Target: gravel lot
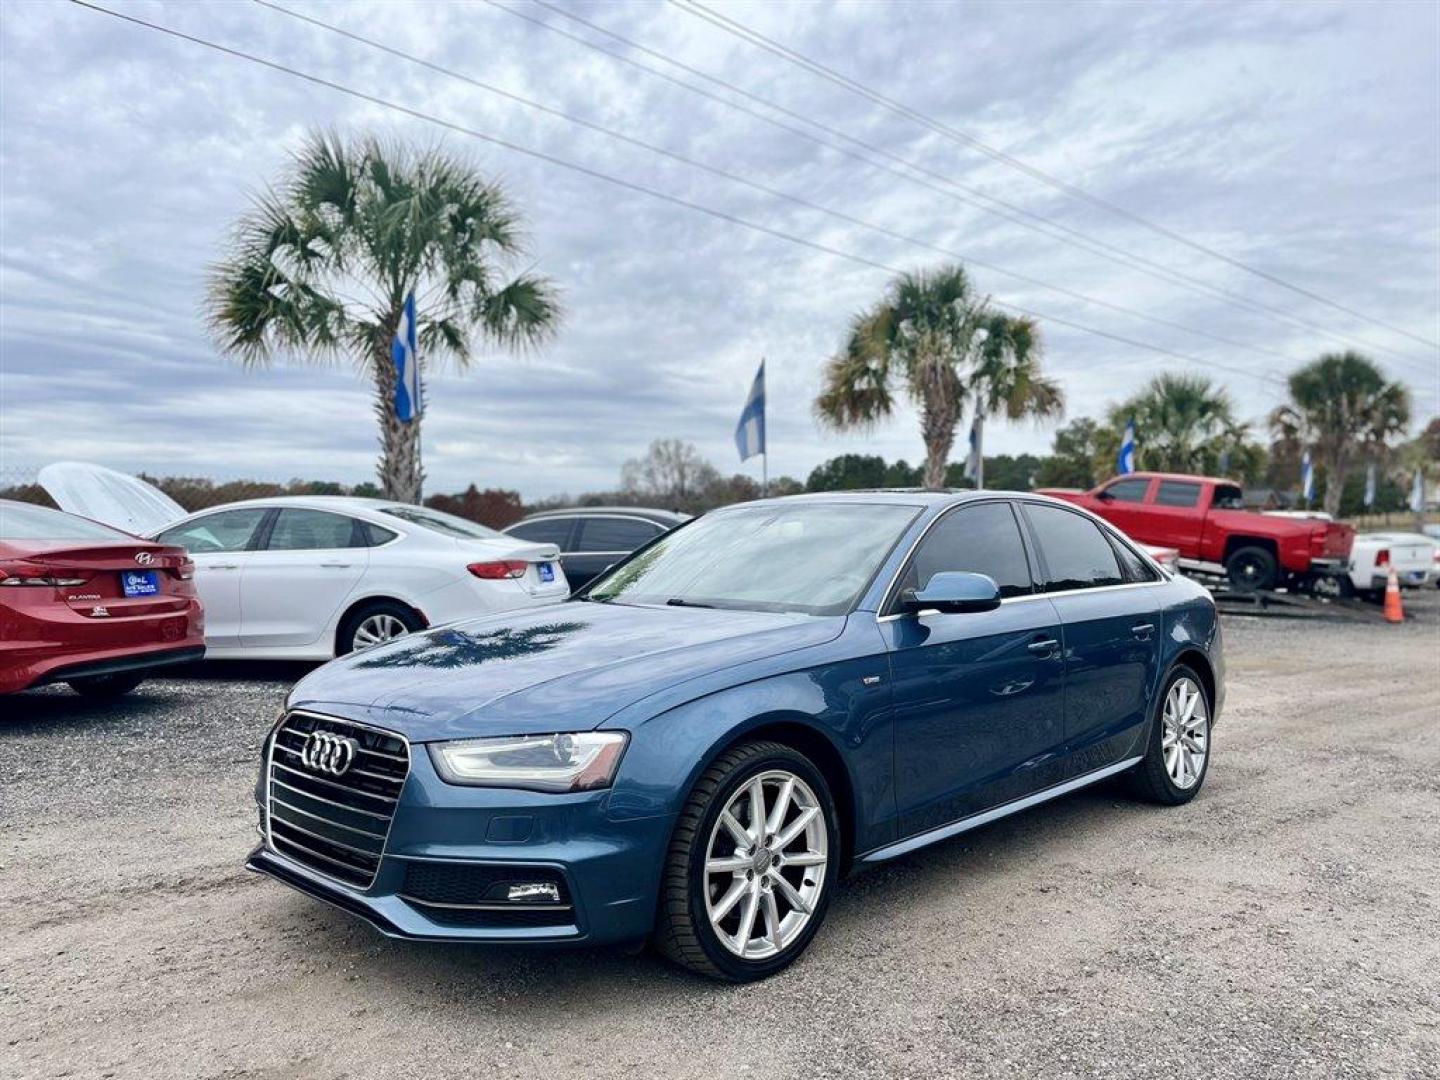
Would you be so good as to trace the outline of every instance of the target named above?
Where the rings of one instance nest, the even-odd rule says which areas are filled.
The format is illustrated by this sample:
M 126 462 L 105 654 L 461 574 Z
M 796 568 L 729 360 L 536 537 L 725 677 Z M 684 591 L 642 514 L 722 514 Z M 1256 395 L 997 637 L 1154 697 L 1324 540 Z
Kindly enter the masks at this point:
M 736 989 L 694 979 L 654 959 L 601 951 L 530 953 L 390 943 L 353 919 L 239 868 L 254 838 L 249 795 L 260 741 L 298 669 L 231 665 L 148 685 L 121 706 L 96 708 L 61 690 L 6 699 L 0 729 L 0 1077 L 198 1077 L 794 1076 L 1440 1077 L 1440 599 L 1434 591 L 1408 604 L 1417 619 L 1404 625 L 1227 620 L 1230 693 L 1205 791 L 1188 809 L 1164 810 L 1133 804 L 1111 788 L 1082 793 L 893 863 L 848 882 L 806 959 L 763 985 Z

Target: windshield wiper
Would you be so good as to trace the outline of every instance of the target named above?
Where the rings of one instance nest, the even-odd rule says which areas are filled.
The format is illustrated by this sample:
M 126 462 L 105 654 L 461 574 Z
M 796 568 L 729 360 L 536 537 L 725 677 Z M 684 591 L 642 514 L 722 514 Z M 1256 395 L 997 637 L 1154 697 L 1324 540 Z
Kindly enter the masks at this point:
M 716 605 L 691 601 L 677 597 L 665 600 L 666 606 L 705 608 L 714 608 Z

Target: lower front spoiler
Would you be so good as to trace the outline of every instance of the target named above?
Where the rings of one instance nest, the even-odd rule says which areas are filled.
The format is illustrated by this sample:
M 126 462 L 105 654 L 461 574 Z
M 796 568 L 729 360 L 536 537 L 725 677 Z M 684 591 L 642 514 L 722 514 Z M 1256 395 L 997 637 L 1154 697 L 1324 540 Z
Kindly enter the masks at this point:
M 414 906 L 397 895 L 366 895 L 329 881 L 298 866 L 262 845 L 251 852 L 245 864 L 247 870 L 267 875 L 296 890 L 363 920 L 384 936 L 401 940 L 459 943 L 521 945 L 583 945 L 590 942 L 590 935 L 575 923 L 537 927 L 462 927 L 443 925 L 428 918 Z

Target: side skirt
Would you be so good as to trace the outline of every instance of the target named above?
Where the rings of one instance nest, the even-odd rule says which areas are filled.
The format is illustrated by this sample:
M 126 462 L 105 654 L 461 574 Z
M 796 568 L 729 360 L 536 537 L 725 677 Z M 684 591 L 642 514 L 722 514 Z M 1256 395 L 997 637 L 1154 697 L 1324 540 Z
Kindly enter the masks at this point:
M 1059 797 L 1126 770 L 1142 760 L 1142 756 L 1135 756 L 1016 800 L 874 850 L 860 857 L 861 863 L 875 863 L 884 861 L 960 834 Z

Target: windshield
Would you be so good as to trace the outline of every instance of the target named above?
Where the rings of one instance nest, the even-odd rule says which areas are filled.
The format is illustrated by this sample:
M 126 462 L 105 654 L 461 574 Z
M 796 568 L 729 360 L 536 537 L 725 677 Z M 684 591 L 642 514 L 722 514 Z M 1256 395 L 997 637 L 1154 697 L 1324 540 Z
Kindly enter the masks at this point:
M 491 539 L 502 537 L 501 533 L 479 524 L 449 513 L 415 506 L 382 507 L 381 512 L 406 522 L 424 527 L 449 536 L 471 539 Z
M 41 506 L 3 500 L 0 504 L 0 540 L 93 540 L 113 542 L 135 539 L 130 536 L 88 520 Z
M 665 536 L 597 582 L 582 598 L 589 600 L 633 604 L 668 604 L 828 615 L 849 612 L 886 556 L 920 510 L 912 506 L 854 503 L 793 503 L 752 506 L 714 512 Z

